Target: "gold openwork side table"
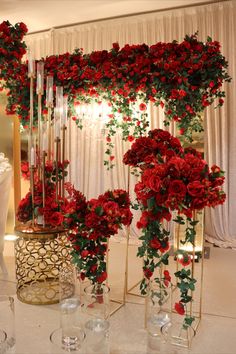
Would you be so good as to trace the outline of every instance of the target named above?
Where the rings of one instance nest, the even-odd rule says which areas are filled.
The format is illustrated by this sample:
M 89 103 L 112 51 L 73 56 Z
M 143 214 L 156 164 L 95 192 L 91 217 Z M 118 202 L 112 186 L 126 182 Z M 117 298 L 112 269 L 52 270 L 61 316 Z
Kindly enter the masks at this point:
M 50 304 L 57 303 L 59 300 L 59 272 L 60 268 L 70 263 L 70 247 L 67 238 L 67 230 L 59 227 L 57 228 L 43 228 L 39 226 L 32 226 L 32 224 L 24 224 L 16 227 L 15 231 L 18 238 L 15 243 L 16 274 L 17 284 L 17 296 L 19 300 L 25 303 L 37 305 Z

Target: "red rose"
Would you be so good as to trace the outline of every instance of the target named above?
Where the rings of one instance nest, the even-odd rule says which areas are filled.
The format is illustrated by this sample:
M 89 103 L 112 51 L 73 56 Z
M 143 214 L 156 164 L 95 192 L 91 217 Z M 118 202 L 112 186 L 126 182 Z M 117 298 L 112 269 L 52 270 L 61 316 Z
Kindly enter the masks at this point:
M 170 280 L 171 282 L 171 277 L 168 270 L 166 270 L 163 272 L 164 276 L 164 283 L 167 288 L 169 285 Z
M 168 241 L 162 241 L 161 248 L 160 247 L 160 252 L 163 253 L 169 250 L 170 246 Z
M 85 258 L 89 255 L 89 251 L 87 250 L 83 250 L 81 253 L 81 257 L 84 258 Z
M 180 255 L 183 257 L 177 257 L 177 261 L 184 266 L 184 267 L 189 265 L 190 263 L 191 265 L 191 261 L 192 261 L 190 256 L 189 255 L 185 253 L 186 254 Z
M 168 270 L 165 270 L 163 273 L 166 280 L 171 281 L 171 277 Z
M 176 195 L 180 197 L 181 198 L 185 196 L 186 194 L 186 187 L 184 183 L 180 180 L 175 180 L 171 182 L 169 186 L 169 194 L 174 195 Z
M 219 104 L 222 106 L 224 103 L 224 101 L 221 97 L 219 100 Z
M 154 191 L 157 192 L 159 192 L 161 187 L 161 182 L 160 178 L 156 175 L 152 175 L 149 179 L 148 183 L 148 187 Z
M 140 112 L 141 111 L 145 111 L 147 108 L 146 104 L 142 103 L 139 105 Z
M 97 277 L 96 279 L 98 283 L 100 283 L 104 282 L 107 278 L 107 272 L 105 271 L 103 272 L 98 276 Z
M 211 168 L 211 171 L 215 174 L 216 173 L 217 174 L 221 172 L 220 166 L 219 168 L 217 165 L 213 165 Z
M 118 42 L 112 44 L 114 50 L 118 52 L 120 48 Z
M 53 226 L 57 226 L 61 225 L 64 219 L 63 215 L 59 212 L 53 212 L 49 219 L 49 223 Z
M 129 135 L 128 137 L 128 141 L 131 142 L 135 139 L 132 135 Z
M 161 244 L 159 240 L 155 238 L 153 239 L 149 242 L 149 246 L 154 249 L 156 249 L 156 250 L 161 248 Z
M 95 264 L 90 267 L 90 272 L 92 272 L 93 273 L 97 271 L 97 265 Z
M 144 275 L 147 279 L 150 279 L 153 274 L 153 273 L 149 268 L 145 268 L 143 269 Z
M 25 34 L 28 32 L 28 29 L 26 25 L 22 22 L 20 22 L 19 25 L 20 30 Z
M 200 210 L 204 208 L 207 204 L 207 200 L 199 198 L 194 198 L 191 204 L 191 208 L 194 209 Z
M 184 315 L 185 313 L 184 305 L 180 302 L 176 303 L 175 304 L 175 308 L 176 312 L 180 314 L 180 315 Z
M 147 211 L 143 211 L 139 221 L 137 223 L 137 228 L 142 229 L 142 228 L 146 228 L 148 224 L 149 220 L 149 212 Z
M 204 196 L 205 192 L 205 188 L 203 184 L 199 181 L 194 181 L 190 183 L 189 183 L 187 187 L 188 192 L 191 196 L 196 197 L 200 197 Z

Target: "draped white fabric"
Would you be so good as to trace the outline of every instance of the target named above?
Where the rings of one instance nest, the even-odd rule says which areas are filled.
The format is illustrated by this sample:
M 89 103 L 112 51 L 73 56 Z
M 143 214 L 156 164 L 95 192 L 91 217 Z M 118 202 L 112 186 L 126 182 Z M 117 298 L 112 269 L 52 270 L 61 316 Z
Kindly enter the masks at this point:
M 12 170 L 11 166 L 8 161 L 8 159 L 4 157 L 3 153 L 0 153 L 0 194 L 1 198 L 0 209 L 0 269 L 1 269 L 3 273 L 7 273 L 7 271 L 3 257 L 4 244 L 4 240 L 5 230 L 7 218 L 8 206 L 10 193 L 12 177 Z
M 208 239 L 223 247 L 236 247 L 236 219 L 233 214 L 236 209 L 236 190 L 234 184 L 236 169 L 236 160 L 234 156 L 236 151 L 236 135 L 234 114 L 236 110 L 236 94 L 235 73 L 236 67 L 235 63 L 236 49 L 235 37 L 236 33 L 236 1 L 231 1 L 224 2 L 181 9 L 103 21 L 89 24 L 72 26 L 66 28 L 54 29 L 49 32 L 26 36 L 26 44 L 33 48 L 37 58 L 52 54 L 59 54 L 72 51 L 76 48 L 83 48 L 85 53 L 95 50 L 110 49 L 113 42 L 119 42 L 121 47 L 127 43 L 131 44 L 146 43 L 150 45 L 160 41 L 168 42 L 175 39 L 181 41 L 185 35 L 199 32 L 199 39 L 205 41 L 208 35 L 221 43 L 223 53 L 229 61 L 229 71 L 234 80 L 229 84 L 225 85 L 226 97 L 225 104 L 221 110 L 216 110 L 212 107 L 205 112 L 205 142 L 206 158 L 210 165 L 216 164 L 226 170 L 226 183 L 225 190 L 227 194 L 227 201 L 224 205 L 213 210 L 206 210 L 205 232 Z M 128 146 L 120 142 L 118 135 L 116 139 L 116 169 L 107 172 L 103 166 L 103 159 L 105 147 L 105 143 L 103 139 L 94 136 L 95 126 L 82 131 L 77 129 L 72 121 L 69 128 L 70 140 L 68 147 L 72 163 L 70 167 L 70 176 L 75 185 L 89 197 L 94 197 L 108 188 L 127 188 L 128 182 L 128 168 L 121 163 L 123 154 Z M 150 115 L 150 124 L 151 128 L 162 126 L 162 114 L 155 108 L 151 108 Z M 130 190 L 132 191 L 134 182 L 132 177 Z

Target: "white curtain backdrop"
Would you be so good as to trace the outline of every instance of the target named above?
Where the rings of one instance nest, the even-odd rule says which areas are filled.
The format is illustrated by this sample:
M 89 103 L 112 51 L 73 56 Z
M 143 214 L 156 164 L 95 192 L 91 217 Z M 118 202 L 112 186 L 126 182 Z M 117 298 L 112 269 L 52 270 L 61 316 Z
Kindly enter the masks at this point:
M 222 247 L 236 247 L 236 219 L 233 214 L 236 209 L 236 189 L 234 185 L 236 174 L 236 124 L 234 116 L 236 112 L 236 65 L 235 61 L 236 51 L 236 1 L 228 1 L 218 3 L 135 16 L 120 19 L 116 19 L 52 30 L 47 32 L 26 36 L 26 42 L 34 51 L 38 59 L 47 55 L 73 52 L 75 48 L 83 48 L 84 52 L 88 53 L 94 50 L 110 49 L 113 42 L 119 42 L 121 47 L 127 43 L 132 44 L 146 43 L 150 45 L 160 41 L 168 42 L 174 40 L 182 41 L 185 35 L 199 32 L 199 39 L 205 41 L 208 35 L 222 44 L 222 51 L 229 63 L 229 72 L 233 79 L 232 83 L 225 85 L 226 96 L 225 103 L 221 110 L 210 107 L 205 113 L 205 143 L 206 159 L 210 165 L 216 164 L 222 167 L 226 172 L 225 192 L 227 193 L 227 202 L 214 210 L 206 210 L 205 219 L 205 228 L 206 238 Z M 70 172 L 71 181 L 88 197 L 95 197 L 109 188 L 128 188 L 128 168 L 122 164 L 122 157 L 128 146 L 120 142 L 119 136 L 116 137 L 116 169 L 107 172 L 103 166 L 103 159 L 105 148 L 105 143 L 103 139 L 98 137 L 99 132 L 94 135 L 94 127 L 81 131 L 77 129 L 72 121 L 69 128 L 70 141 L 68 149 L 71 161 Z M 150 128 L 162 127 L 162 114 L 155 108 L 150 107 Z M 132 192 L 134 183 L 131 177 L 130 189 Z

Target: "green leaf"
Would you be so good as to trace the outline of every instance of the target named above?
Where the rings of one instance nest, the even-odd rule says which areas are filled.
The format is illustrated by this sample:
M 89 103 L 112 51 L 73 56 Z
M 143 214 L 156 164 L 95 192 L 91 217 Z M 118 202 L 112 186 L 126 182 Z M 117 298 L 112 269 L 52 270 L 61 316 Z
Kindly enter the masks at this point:
M 161 258 L 162 263 L 166 265 L 168 265 L 168 261 L 169 255 L 168 253 L 165 253 Z
M 147 200 L 148 209 L 152 209 L 156 204 L 155 197 L 152 197 Z
M 99 206 L 95 208 L 95 212 L 98 216 L 102 216 L 104 211 L 102 207 L 100 206 Z
M 186 317 L 184 321 L 187 326 L 191 326 L 192 324 L 195 320 L 195 318 L 193 317 Z
M 191 281 L 189 284 L 189 289 L 193 291 L 195 290 L 195 286 Z
M 174 219 L 173 220 L 173 221 L 179 224 L 184 225 L 185 223 L 184 219 L 180 216 L 179 215 Z

